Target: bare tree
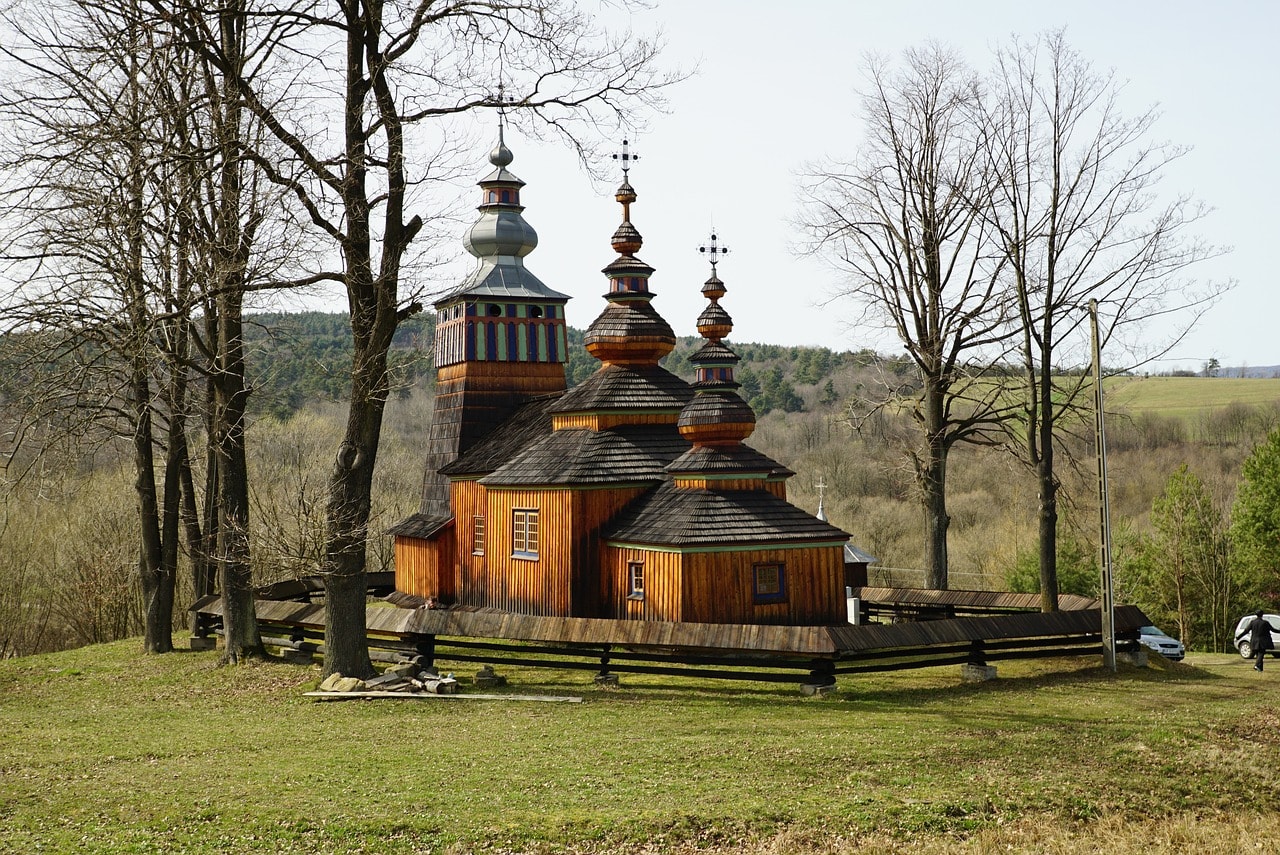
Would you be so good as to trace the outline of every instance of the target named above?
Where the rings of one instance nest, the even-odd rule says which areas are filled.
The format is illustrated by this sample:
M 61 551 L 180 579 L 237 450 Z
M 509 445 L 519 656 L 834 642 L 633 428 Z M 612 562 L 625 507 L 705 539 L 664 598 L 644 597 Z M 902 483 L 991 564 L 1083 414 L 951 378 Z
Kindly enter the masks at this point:
M 977 130 L 980 91 L 977 76 L 952 50 L 933 44 L 904 52 L 900 68 L 878 58 L 869 63 L 869 88 L 862 107 L 867 137 L 854 163 L 825 165 L 809 177 L 803 225 L 812 249 L 829 257 L 845 279 L 842 295 L 861 304 L 866 319 L 894 330 L 918 372 L 920 385 L 887 382 L 881 391 L 861 397 L 850 414 L 855 427 L 890 407 L 907 406 L 919 428 L 919 441 L 908 449 L 925 517 L 927 586 L 942 590 L 948 586 L 946 478 L 948 455 L 957 442 L 993 443 L 999 422 L 1010 415 L 998 384 L 988 377 L 985 367 L 1000 360 L 1007 338 L 1006 303 L 997 285 L 999 265 L 989 259 L 993 248 L 985 219 L 972 202 L 988 192 L 988 165 Z
M 170 651 L 178 545 L 176 519 L 179 462 L 186 458 L 184 435 L 165 432 L 180 425 L 171 408 L 182 403 L 180 389 L 161 379 L 185 372 L 185 363 L 166 362 L 186 346 L 173 338 L 168 353 L 160 346 L 174 303 L 176 257 L 166 245 L 174 207 L 155 203 L 164 183 L 157 164 L 165 160 L 165 136 L 153 110 L 164 79 L 171 73 L 170 54 L 160 47 L 134 1 L 109 12 L 94 4 L 73 2 L 55 11 L 28 10 L 21 23 L 9 22 L 19 37 L 4 53 L 20 74 L 2 105 L 12 150 L 5 163 L 10 238 L 8 259 L 22 266 L 11 269 L 21 286 L 4 301 L 5 326 L 30 344 L 24 363 L 28 387 L 19 391 L 24 425 L 59 424 L 62 437 L 83 433 L 93 424 L 127 435 L 132 445 L 139 524 L 139 575 L 145 608 L 144 645 L 149 652 Z M 154 450 L 167 446 L 169 463 L 157 474 Z
M 248 74 L 229 54 L 210 24 L 212 8 L 189 1 L 180 25 L 236 87 L 239 98 L 285 149 L 284 157 L 252 152 L 260 167 L 292 193 L 316 229 L 331 239 L 341 263 L 313 271 L 304 281 L 341 283 L 347 295 L 354 346 L 348 419 L 330 477 L 323 573 L 326 580 L 326 673 L 371 674 L 365 631 L 365 554 L 371 490 L 388 387 L 387 352 L 399 321 L 420 308 L 411 287 L 402 291 L 402 274 L 411 242 L 431 237 L 423 226 L 438 222 L 444 207 L 427 196 L 433 184 L 453 177 L 451 121 L 462 114 L 499 105 L 492 93 L 497 82 L 509 84 L 510 108 L 537 116 L 582 149 L 582 128 L 627 118 L 630 108 L 652 101 L 663 80 L 655 73 L 656 46 L 644 40 L 612 39 L 601 33 L 587 14 L 560 0 L 413 2 L 297 0 L 255 3 L 252 19 L 271 23 L 275 47 L 268 52 L 284 75 Z M 280 79 L 296 80 L 300 87 L 279 98 Z
M 1107 319 L 1102 341 L 1110 364 L 1123 364 L 1117 347 L 1124 344 L 1135 364 L 1164 352 L 1180 335 L 1145 345 L 1137 336 L 1148 321 L 1209 301 L 1222 289 L 1212 285 L 1201 287 L 1184 277 L 1190 266 L 1218 252 L 1188 232 L 1207 210 L 1185 195 L 1162 202 L 1156 188 L 1164 171 L 1185 149 L 1150 139 L 1158 115 L 1154 107 L 1127 118 L 1119 107 L 1120 84 L 1111 73 L 1101 73 L 1067 44 L 1061 29 L 1029 42 L 1016 41 L 999 51 L 983 128 L 985 154 L 995 178 L 991 195 L 974 201 L 984 205 L 1002 257 L 1004 280 L 1015 301 L 1022 411 L 1010 435 L 1010 445 L 1033 472 L 1039 487 L 1040 600 L 1045 611 L 1057 609 L 1056 557 L 1059 490 L 1055 438 L 1077 415 L 1077 405 L 1091 394 L 1086 373 L 1064 374 L 1059 366 L 1087 364 L 1086 303 L 1096 298 Z
M 139 0 L 108 8 L 88 0 L 69 0 L 42 15 L 33 9 L 13 26 L 20 37 L 6 54 L 26 76 L 3 105 L 15 148 L 6 165 L 8 218 L 15 225 L 8 258 L 25 266 L 13 278 L 24 283 L 3 306 L 8 325 L 39 344 L 28 361 L 36 383 L 25 414 L 31 422 L 47 421 L 52 412 L 71 413 L 72 433 L 83 420 L 96 419 L 127 430 L 133 445 L 141 528 L 140 575 L 146 608 L 146 648 L 159 652 L 169 649 L 180 538 L 186 536 L 198 594 L 208 591 L 215 557 L 225 601 L 226 659 L 261 653 L 252 598 L 247 532 L 248 496 L 244 444 L 245 377 L 239 318 L 245 292 L 274 276 L 279 262 L 250 264 L 259 228 L 274 204 L 273 223 L 288 222 L 278 202 L 254 184 L 238 90 L 191 48 L 169 12 Z M 186 429 L 194 405 L 188 387 L 194 373 L 209 378 L 206 514 L 202 525 Z M 218 13 L 229 56 L 242 52 L 246 28 L 230 21 L 238 10 L 233 4 Z M 204 334 L 194 322 L 202 314 Z

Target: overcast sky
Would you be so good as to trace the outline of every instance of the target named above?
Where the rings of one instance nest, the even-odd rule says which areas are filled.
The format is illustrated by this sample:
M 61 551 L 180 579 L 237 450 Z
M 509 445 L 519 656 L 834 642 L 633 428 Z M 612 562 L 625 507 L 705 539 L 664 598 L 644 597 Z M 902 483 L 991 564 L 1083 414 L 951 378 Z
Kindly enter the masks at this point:
M 713 223 L 731 252 L 719 270 L 730 291 L 723 303 L 735 320 L 734 340 L 894 352 L 899 345 L 882 330 L 849 326 L 856 313 L 847 301 L 826 302 L 840 283 L 830 268 L 795 254 L 798 175 L 812 162 L 853 155 L 861 134 L 857 110 L 865 52 L 895 54 L 932 38 L 953 45 L 976 67 L 986 68 L 994 43 L 1066 25 L 1068 42 L 1101 68 L 1128 82 L 1123 98 L 1130 114 L 1158 102 L 1162 113 L 1156 136 L 1193 147 L 1167 174 L 1162 189 L 1195 194 L 1216 209 L 1199 230 L 1209 242 L 1234 246 L 1233 252 L 1198 269 L 1203 279 L 1236 279 L 1238 285 L 1201 319 L 1197 331 L 1157 368 L 1196 367 L 1212 356 L 1226 366 L 1280 364 L 1280 295 L 1272 255 L 1278 226 L 1270 205 L 1280 194 L 1277 159 L 1280 70 L 1280 4 L 1267 0 L 1208 3 L 1177 0 L 1075 0 L 1071 3 L 987 0 L 917 2 L 712 0 L 667 0 L 633 21 L 637 29 L 663 29 L 668 64 L 699 70 L 696 76 L 671 91 L 669 114 L 656 116 L 632 144 L 641 157 L 631 176 L 639 196 L 632 218 L 646 240 L 640 257 L 657 269 L 651 284 L 656 307 L 680 335 L 693 334 L 707 268 L 698 251 Z M 572 295 L 568 321 L 583 328 L 600 312 L 606 283 L 599 270 L 613 258 L 607 241 L 620 218 L 612 187 L 591 183 L 568 153 L 511 132 L 508 139 L 516 158 L 510 169 L 526 181 L 526 215 L 541 239 L 526 264 L 549 285 Z M 477 151 L 476 178 L 485 173 L 484 149 Z

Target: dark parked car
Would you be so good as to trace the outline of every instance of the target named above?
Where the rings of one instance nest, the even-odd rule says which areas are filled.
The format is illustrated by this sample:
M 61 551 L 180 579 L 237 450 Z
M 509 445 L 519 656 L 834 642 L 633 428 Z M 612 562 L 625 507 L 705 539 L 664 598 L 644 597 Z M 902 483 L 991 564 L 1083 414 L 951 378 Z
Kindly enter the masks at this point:
M 1250 613 L 1240 618 L 1233 633 L 1232 642 L 1244 659 L 1252 659 L 1254 655 L 1253 648 L 1248 635 L 1247 630 L 1256 613 Z M 1264 619 L 1271 625 L 1272 649 L 1271 653 L 1273 657 L 1280 656 L 1280 615 L 1274 614 L 1265 614 Z

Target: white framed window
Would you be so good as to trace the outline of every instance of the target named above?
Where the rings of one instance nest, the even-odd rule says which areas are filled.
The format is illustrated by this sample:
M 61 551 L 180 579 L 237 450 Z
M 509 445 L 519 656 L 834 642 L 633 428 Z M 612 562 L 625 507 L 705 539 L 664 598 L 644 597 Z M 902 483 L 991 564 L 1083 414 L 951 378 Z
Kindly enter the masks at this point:
M 482 514 L 473 516 L 472 543 L 472 553 L 476 555 L 483 555 L 485 548 L 485 518 Z
M 644 583 L 644 563 L 641 561 L 628 562 L 628 569 L 629 599 L 643 600 L 645 592 Z
M 539 550 L 539 511 L 535 509 L 513 509 L 512 529 L 513 554 L 520 557 L 537 557 Z

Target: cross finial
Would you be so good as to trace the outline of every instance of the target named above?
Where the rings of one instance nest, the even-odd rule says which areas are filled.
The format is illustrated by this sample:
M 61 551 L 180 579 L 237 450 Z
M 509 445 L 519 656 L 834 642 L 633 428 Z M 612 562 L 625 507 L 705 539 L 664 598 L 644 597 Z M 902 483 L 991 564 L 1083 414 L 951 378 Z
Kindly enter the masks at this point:
M 628 180 L 628 175 L 631 162 L 640 159 L 639 155 L 631 152 L 629 149 L 629 141 L 625 138 L 622 143 L 622 148 L 620 153 L 616 153 L 612 155 L 613 159 L 620 161 L 622 166 L 624 181 Z
M 506 113 L 506 107 L 510 104 L 514 103 L 514 97 L 510 96 L 505 93 L 505 83 L 500 80 L 496 88 L 496 94 L 491 100 L 497 107 L 499 118 L 499 133 L 501 134 L 505 123 Z
M 710 260 L 713 275 L 715 274 L 718 257 L 729 252 L 729 248 L 718 245 L 718 236 L 713 228 L 710 238 L 709 244 L 698 247 L 698 251 L 708 255 Z

